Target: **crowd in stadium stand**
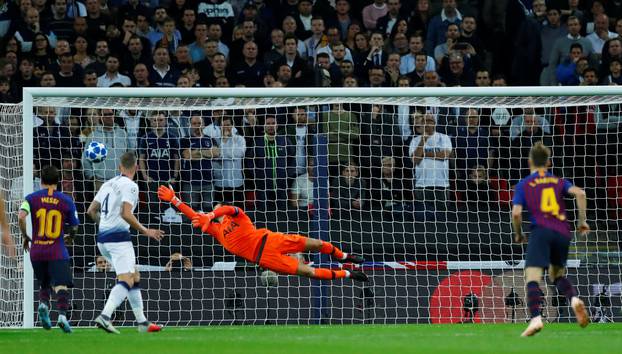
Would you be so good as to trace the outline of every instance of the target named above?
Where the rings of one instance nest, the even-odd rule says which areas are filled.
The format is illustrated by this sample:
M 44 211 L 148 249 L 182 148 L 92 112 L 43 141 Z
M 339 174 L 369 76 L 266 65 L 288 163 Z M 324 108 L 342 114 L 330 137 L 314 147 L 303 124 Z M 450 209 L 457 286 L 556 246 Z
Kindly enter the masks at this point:
M 619 84 L 622 80 L 622 1 L 575 0 L 203 0 L 85 0 L 0 0 L 0 92 L 2 102 L 20 102 L 22 87 L 378 87 L 410 87 Z M 87 194 L 116 173 L 117 157 L 125 150 L 136 150 L 140 159 L 140 179 L 152 192 L 158 183 L 174 182 L 195 207 L 205 210 L 214 199 L 241 203 L 250 198 L 258 209 L 308 208 L 313 181 L 308 143 L 311 135 L 321 132 L 328 136 L 332 200 L 336 209 L 418 210 L 417 201 L 434 201 L 433 210 L 446 209 L 448 200 L 478 203 L 482 207 L 509 203 L 509 189 L 527 170 L 525 155 L 534 142 L 542 140 L 553 148 L 557 166 L 601 203 L 596 210 L 607 213 L 607 194 L 622 185 L 619 168 L 620 107 L 598 106 L 488 110 L 345 104 L 270 110 L 224 110 L 176 112 L 40 108 L 37 112 L 35 143 L 37 162 L 50 161 L 63 169 L 63 191 Z M 106 162 L 95 165 L 81 158 L 84 143 L 93 140 L 104 142 L 110 149 Z M 423 151 L 423 146 L 437 149 L 434 157 Z M 153 201 L 153 192 L 144 198 Z

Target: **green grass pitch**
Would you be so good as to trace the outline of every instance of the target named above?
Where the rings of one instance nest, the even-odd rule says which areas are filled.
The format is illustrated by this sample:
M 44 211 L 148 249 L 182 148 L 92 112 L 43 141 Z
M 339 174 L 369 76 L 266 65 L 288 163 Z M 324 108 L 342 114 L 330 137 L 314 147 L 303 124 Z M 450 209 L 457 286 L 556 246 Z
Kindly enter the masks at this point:
M 622 324 L 592 324 L 583 330 L 574 324 L 548 324 L 537 336 L 530 338 L 519 338 L 526 324 L 466 325 L 451 325 L 343 325 L 321 326 L 221 326 L 199 327 L 167 327 L 162 333 L 148 334 L 139 333 L 133 328 L 121 328 L 121 335 L 111 335 L 96 329 L 76 328 L 73 334 L 65 335 L 57 327 L 50 331 L 37 330 L 0 330 L 0 352 L 4 354 L 43 354 L 50 353 L 59 354 L 82 353 L 86 354 L 163 353 L 179 354 L 200 353 L 291 353 L 298 354 L 311 353 L 315 354 L 334 353 L 347 354 L 362 353 L 397 354 L 410 353 L 475 353 L 479 354 L 494 353 L 565 353 L 622 353 Z

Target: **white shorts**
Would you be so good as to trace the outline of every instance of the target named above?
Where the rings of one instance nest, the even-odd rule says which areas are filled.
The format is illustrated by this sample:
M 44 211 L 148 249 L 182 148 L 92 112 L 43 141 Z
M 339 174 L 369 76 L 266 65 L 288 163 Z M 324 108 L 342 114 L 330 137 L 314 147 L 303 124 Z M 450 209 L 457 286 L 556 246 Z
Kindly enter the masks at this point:
M 117 275 L 130 273 L 134 273 L 136 270 L 136 259 L 132 241 L 125 241 L 123 242 L 115 242 L 97 243 L 98 248 L 102 254 L 113 267 Z

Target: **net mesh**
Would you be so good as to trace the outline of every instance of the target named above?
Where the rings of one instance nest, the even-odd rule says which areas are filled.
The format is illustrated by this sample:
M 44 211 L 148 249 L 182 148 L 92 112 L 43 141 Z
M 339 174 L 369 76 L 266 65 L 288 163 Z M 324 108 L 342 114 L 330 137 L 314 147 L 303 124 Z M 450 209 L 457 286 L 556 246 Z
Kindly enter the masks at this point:
M 0 225 L 0 236 L 2 236 L 0 244 L 0 327 L 15 326 L 20 325 L 23 319 L 23 265 L 22 250 L 17 223 L 17 211 L 22 198 L 23 182 L 22 139 L 22 107 L 18 105 L 0 105 L 0 200 L 3 204 L 0 208 L 5 214 L 3 219 L 0 215 L 0 220 L 6 220 L 8 225 Z
M 101 182 L 116 175 L 119 153 L 134 149 L 142 161 L 137 179 L 141 193 L 136 215 L 143 224 L 164 230 L 167 236 L 160 244 L 140 235 L 134 239 L 147 318 L 169 325 L 214 324 L 305 323 L 498 322 L 523 321 L 528 318 L 522 270 L 525 247 L 513 244 L 509 215 L 513 185 L 528 172 L 527 155 L 532 144 L 541 140 L 553 150 L 553 172 L 586 189 L 588 197 L 588 221 L 594 232 L 574 239 L 569 258 L 569 275 L 599 321 L 617 318 L 605 300 L 616 302 L 615 284 L 620 282 L 620 235 L 622 174 L 619 168 L 620 96 L 576 97 L 463 97 L 327 98 L 99 98 L 34 98 L 37 118 L 34 134 L 35 169 L 52 162 L 63 170 L 61 188 L 75 199 L 83 226 L 75 245 L 70 247 L 75 281 L 71 319 L 77 325 L 92 325 L 114 283 L 114 273 L 97 253 L 95 224 L 83 214 Z M 258 226 L 285 233 L 301 234 L 330 241 L 345 251 L 363 255 L 367 260 L 362 269 L 373 278 L 369 284 L 341 281 L 318 283 L 294 276 L 275 276 L 226 252 L 215 240 L 192 229 L 189 221 L 155 200 L 156 185 L 170 183 L 196 210 L 210 210 L 214 201 L 227 201 L 245 209 Z M 13 140 L 3 144 L 2 187 L 19 176 L 20 127 L 2 124 Z M 546 315 L 550 321 L 568 321 L 571 315 L 563 298 L 553 289 L 546 289 Z M 96 139 L 105 144 L 109 152 L 104 163 L 91 163 L 83 156 L 84 146 Z M 314 266 L 340 268 L 339 262 L 312 254 L 297 255 Z M 115 325 L 133 325 L 133 316 L 127 304 L 115 312 Z M 2 325 L 16 325 L 8 319 L 6 302 L 2 302 Z M 21 280 L 4 266 L 2 281 Z M 567 201 L 568 217 L 574 223 L 576 211 L 573 202 Z M 201 144 L 188 137 L 196 134 L 206 137 Z M 158 138 L 143 139 L 156 130 Z

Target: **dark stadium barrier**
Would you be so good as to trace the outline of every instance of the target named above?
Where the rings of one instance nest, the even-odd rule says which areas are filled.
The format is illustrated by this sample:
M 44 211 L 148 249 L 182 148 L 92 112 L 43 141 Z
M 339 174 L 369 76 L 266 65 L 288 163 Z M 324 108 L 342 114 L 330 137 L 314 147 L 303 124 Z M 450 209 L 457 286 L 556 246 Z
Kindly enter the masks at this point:
M 364 287 L 346 280 L 329 283 L 330 293 L 328 305 L 323 314 L 322 323 L 434 323 L 485 322 L 525 322 L 526 316 L 522 271 L 509 261 L 506 268 L 492 271 L 466 270 L 415 270 L 371 271 L 372 281 Z M 294 276 L 279 276 L 279 286 L 268 289 L 261 285 L 258 270 L 242 271 L 211 271 L 143 272 L 141 282 L 147 318 L 160 323 L 179 326 L 190 325 L 312 324 L 319 322 L 313 316 L 310 280 Z M 569 277 L 578 287 L 579 294 L 586 302 L 592 315 L 604 320 L 622 321 L 621 308 L 622 279 L 616 265 L 615 269 L 599 268 L 575 268 L 569 270 Z M 102 309 L 109 290 L 115 282 L 113 273 L 76 273 L 76 286 L 73 290 L 71 317 L 72 324 L 79 326 L 93 326 L 93 320 Z M 543 312 L 551 322 L 571 322 L 570 310 L 563 300 L 556 296 L 555 291 L 548 288 Z M 133 326 L 133 314 L 127 303 L 119 308 L 115 314 L 115 325 Z

